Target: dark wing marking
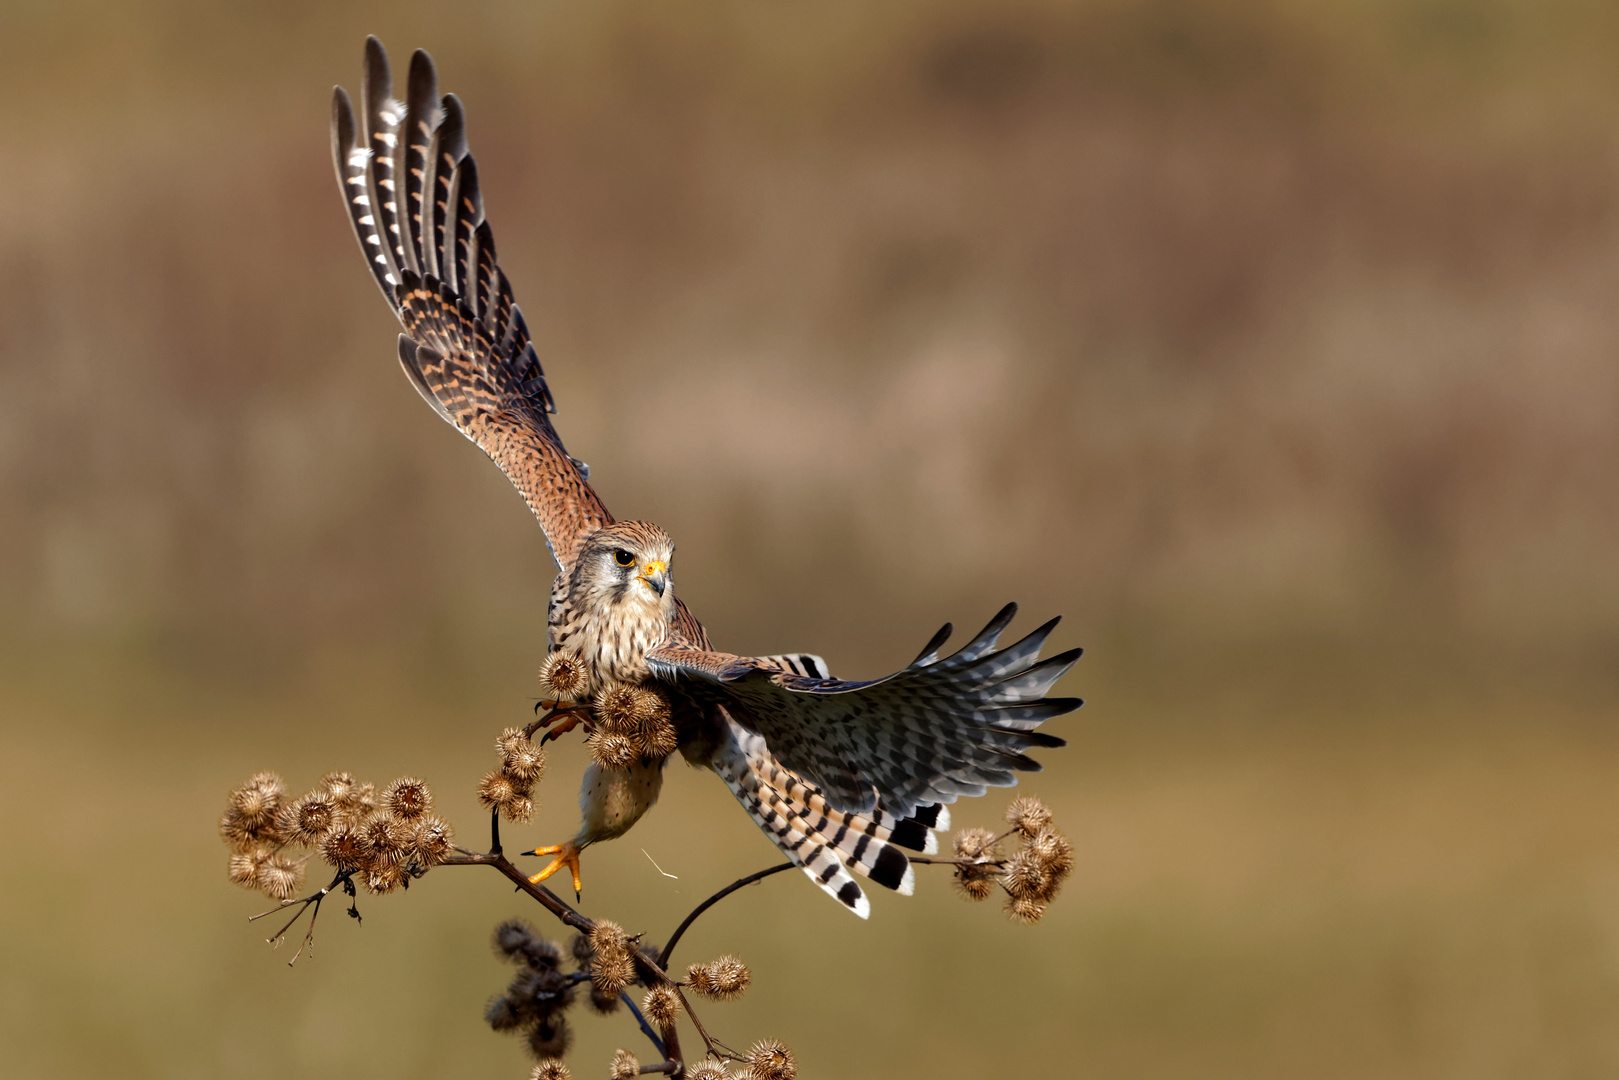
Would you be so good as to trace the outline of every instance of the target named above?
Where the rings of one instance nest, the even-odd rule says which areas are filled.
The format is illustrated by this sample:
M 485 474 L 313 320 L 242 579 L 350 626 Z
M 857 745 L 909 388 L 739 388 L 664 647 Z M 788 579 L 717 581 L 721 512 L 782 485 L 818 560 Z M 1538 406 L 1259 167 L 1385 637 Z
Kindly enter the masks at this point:
M 739 723 L 764 737 L 772 754 L 788 768 L 816 786 L 838 811 L 864 814 L 879 808 L 899 819 L 924 814 L 928 805 L 953 803 L 961 795 L 982 796 L 990 786 L 1015 785 L 1017 771 L 1038 771 L 1039 765 L 1024 752 L 1032 748 L 1063 746 L 1063 740 L 1034 730 L 1044 721 L 1080 707 L 1079 699 L 1045 698 L 1048 689 L 1079 660 L 1078 649 L 1039 662 L 1039 649 L 1059 620 L 1052 620 L 1012 646 L 996 651 L 995 644 L 1017 609 L 1009 604 L 970 644 L 948 658 L 936 659 L 937 637 L 917 663 L 887 678 L 866 682 L 840 681 L 785 672 L 776 664 L 675 643 L 651 651 L 646 659 L 657 678 L 680 681 L 683 691 L 724 706 Z
M 393 99 L 387 55 L 375 37 L 367 39 L 363 91 L 365 113 L 359 119 L 345 90 L 334 90 L 332 130 L 334 163 L 357 240 L 382 291 L 407 332 L 399 346 L 400 361 L 413 385 L 437 412 L 486 452 L 515 484 L 535 514 L 560 565 L 567 570 L 583 535 L 613 520 L 588 483 L 588 468 L 568 455 L 549 418 L 555 406 L 525 322 L 497 260 L 492 231 L 485 220 L 476 164 L 466 149 L 462 106 L 453 95 L 439 97 L 433 62 L 424 51 L 413 54 L 404 102 Z

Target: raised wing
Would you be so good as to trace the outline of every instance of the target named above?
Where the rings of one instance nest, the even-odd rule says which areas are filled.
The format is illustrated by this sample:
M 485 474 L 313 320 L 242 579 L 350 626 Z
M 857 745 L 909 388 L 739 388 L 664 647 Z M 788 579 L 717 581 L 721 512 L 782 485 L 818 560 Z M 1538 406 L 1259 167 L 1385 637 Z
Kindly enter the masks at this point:
M 1035 747 L 1062 747 L 1064 740 L 1034 730 L 1044 721 L 1080 707 L 1079 699 L 1045 697 L 1049 688 L 1079 660 L 1078 648 L 1039 662 L 1039 650 L 1059 620 L 1055 618 L 1012 646 L 995 652 L 996 642 L 1017 611 L 1010 604 L 966 647 L 941 661 L 936 654 L 951 630 L 946 625 L 911 666 L 882 680 L 855 682 L 818 678 L 783 671 L 775 660 L 741 657 L 674 643 L 649 652 L 646 660 L 657 678 L 681 681 L 683 691 L 722 705 L 742 725 L 763 737 L 776 760 L 817 787 L 836 811 L 866 815 L 878 809 L 903 820 L 929 804 L 949 804 L 962 795 L 981 796 L 991 786 L 1013 786 L 1018 771 L 1038 771 L 1040 766 L 1024 752 Z
M 454 95 L 439 96 L 431 57 L 419 49 L 412 57 L 405 101 L 394 100 L 387 56 L 380 42 L 372 36 L 366 42 L 363 129 L 345 89 L 334 88 L 332 131 L 334 164 L 357 239 L 382 292 L 407 332 L 399 341 L 399 359 L 413 385 L 434 410 L 485 451 L 517 487 L 540 522 L 558 564 L 567 570 L 582 535 L 613 520 L 588 483 L 588 469 L 567 453 L 548 417 L 556 409 L 520 309 L 498 264 L 492 233 L 484 217 L 476 165 L 465 144 L 462 107 Z

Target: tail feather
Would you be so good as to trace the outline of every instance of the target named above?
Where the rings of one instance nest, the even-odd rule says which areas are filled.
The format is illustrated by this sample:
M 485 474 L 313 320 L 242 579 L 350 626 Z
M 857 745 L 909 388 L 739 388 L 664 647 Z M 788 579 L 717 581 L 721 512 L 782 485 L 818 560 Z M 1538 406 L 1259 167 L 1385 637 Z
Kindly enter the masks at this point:
M 900 820 L 879 810 L 867 815 L 839 812 L 829 806 L 818 789 L 784 768 L 769 754 L 762 739 L 732 724 L 732 740 L 712 764 L 739 802 L 779 848 L 824 890 L 863 918 L 869 916 L 869 901 L 850 872 L 908 896 L 914 891 L 916 875 L 901 847 L 932 853 L 939 847 L 933 829 L 948 827 L 948 810 L 938 805 L 919 808 L 914 816 Z

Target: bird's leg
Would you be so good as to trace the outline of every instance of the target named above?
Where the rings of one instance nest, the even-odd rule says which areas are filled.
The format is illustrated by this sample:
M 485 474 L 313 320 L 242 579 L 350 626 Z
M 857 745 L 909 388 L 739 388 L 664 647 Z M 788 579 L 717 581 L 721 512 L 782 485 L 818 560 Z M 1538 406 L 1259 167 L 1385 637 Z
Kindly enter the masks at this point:
M 571 840 L 562 844 L 536 848 L 526 854 L 539 856 L 550 855 L 554 856 L 553 861 L 543 870 L 529 878 L 530 884 L 540 884 L 565 866 L 571 871 L 573 883 L 577 897 L 582 891 L 579 860 L 582 847 Z

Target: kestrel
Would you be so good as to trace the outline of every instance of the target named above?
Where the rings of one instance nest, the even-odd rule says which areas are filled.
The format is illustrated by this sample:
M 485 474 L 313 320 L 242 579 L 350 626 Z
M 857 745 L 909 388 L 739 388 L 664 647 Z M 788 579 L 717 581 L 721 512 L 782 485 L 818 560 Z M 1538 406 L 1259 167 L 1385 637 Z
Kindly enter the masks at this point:
M 559 570 L 548 599 L 548 662 L 567 664 L 580 685 L 573 696 L 591 738 L 601 738 L 606 708 L 633 712 L 641 694 L 672 738 L 637 743 L 641 751 L 618 767 L 590 764 L 581 789 L 582 828 L 570 842 L 529 853 L 557 855 L 536 881 L 566 865 L 577 883 L 579 851 L 625 832 L 657 801 L 665 762 L 676 748 L 690 764 L 716 772 L 763 832 L 825 891 L 863 918 L 870 904 L 855 876 L 909 894 L 915 881 L 905 849 L 933 852 L 954 800 L 1016 783 L 1016 772 L 1040 769 L 1025 751 L 1065 743 L 1036 729 L 1043 721 L 1079 708 L 1080 700 L 1045 696 L 1081 655 L 1077 649 L 1040 661 L 1039 650 L 1058 620 L 1053 619 L 1007 649 L 995 645 L 1017 610 L 1009 604 L 964 648 L 941 659 L 938 652 L 952 630 L 944 626 L 908 668 L 869 683 L 836 680 L 816 655 L 745 657 L 714 651 L 702 626 L 674 594 L 672 539 L 655 524 L 614 519 L 589 484 L 587 466 L 569 455 L 549 417 L 556 410 L 534 346 L 497 256 L 456 96 L 439 96 L 433 62 L 422 50 L 413 54 L 404 101 L 394 99 L 386 52 L 372 37 L 366 42 L 362 126 L 344 89 L 334 90 L 332 132 L 335 167 L 358 241 L 382 292 L 403 326 L 397 352 L 407 377 L 432 408 L 485 452 L 515 485 L 539 521 Z

